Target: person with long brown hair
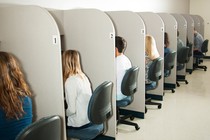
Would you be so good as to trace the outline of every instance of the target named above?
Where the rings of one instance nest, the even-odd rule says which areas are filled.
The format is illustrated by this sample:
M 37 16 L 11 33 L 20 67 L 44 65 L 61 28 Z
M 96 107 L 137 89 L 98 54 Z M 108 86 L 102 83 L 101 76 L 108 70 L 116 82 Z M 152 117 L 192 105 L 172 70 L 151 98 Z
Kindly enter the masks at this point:
M 32 123 L 32 103 L 31 98 L 32 94 L 28 85 L 24 77 L 23 73 L 17 60 L 12 54 L 5 52 L 0 51 L 0 139 L 3 140 L 14 140 L 18 133 L 27 126 Z
M 91 84 L 90 84 L 89 80 L 82 70 L 81 68 L 80 61 L 79 52 L 76 50 L 67 50 L 65 51 L 64 51 L 62 56 L 63 70 L 63 77 L 65 93 L 65 98 L 67 105 L 66 113 L 67 121 L 67 127 L 80 127 L 89 124 L 88 113 L 88 106 L 90 98 L 92 94 Z

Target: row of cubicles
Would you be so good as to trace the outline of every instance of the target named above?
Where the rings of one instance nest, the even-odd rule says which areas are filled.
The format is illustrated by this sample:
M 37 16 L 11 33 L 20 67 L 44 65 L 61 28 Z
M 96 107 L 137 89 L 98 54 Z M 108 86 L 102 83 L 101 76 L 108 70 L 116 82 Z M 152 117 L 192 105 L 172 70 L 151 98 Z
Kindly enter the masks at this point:
M 62 140 L 66 140 L 64 98 L 62 73 L 61 50 L 76 49 L 81 53 L 81 58 L 82 66 L 84 71 L 90 79 L 94 89 L 104 81 L 112 81 L 116 86 L 115 59 L 115 52 L 114 39 L 115 35 L 119 35 L 123 37 L 127 40 L 127 46 L 125 54 L 130 58 L 132 65 L 140 66 L 140 71 L 138 81 L 138 90 L 135 96 L 134 102 L 125 109 L 133 111 L 135 116 L 140 118 L 144 118 L 145 106 L 145 56 L 144 49 L 145 39 L 145 34 L 151 34 L 155 38 L 160 55 L 164 58 L 164 52 L 163 48 L 164 40 L 164 32 L 169 32 L 170 44 L 171 49 L 176 50 L 176 42 L 177 28 L 180 32 L 180 38 L 186 43 L 186 35 L 192 43 L 193 39 L 193 31 L 194 25 L 203 35 L 203 20 L 195 20 L 198 16 L 193 16 L 187 15 L 162 13 L 142 12 L 120 11 L 110 11 L 106 12 L 95 9 L 50 10 L 35 6 L 0 6 L 0 51 L 7 51 L 13 53 L 19 60 L 24 70 L 24 72 L 32 90 L 33 94 L 34 120 L 37 120 L 43 117 L 56 114 L 61 116 L 63 120 Z M 108 124 L 108 129 L 106 136 L 111 138 L 115 138 L 116 132 L 116 88 L 114 85 L 113 92 L 113 115 Z M 158 87 L 155 91 L 151 92 L 151 97 L 159 100 L 163 100 L 163 77 Z M 173 69 L 171 76 L 164 81 L 174 86 L 176 85 L 176 69 Z M 192 69 L 192 61 L 191 60 L 185 68 Z M 185 71 L 179 73 L 185 75 Z

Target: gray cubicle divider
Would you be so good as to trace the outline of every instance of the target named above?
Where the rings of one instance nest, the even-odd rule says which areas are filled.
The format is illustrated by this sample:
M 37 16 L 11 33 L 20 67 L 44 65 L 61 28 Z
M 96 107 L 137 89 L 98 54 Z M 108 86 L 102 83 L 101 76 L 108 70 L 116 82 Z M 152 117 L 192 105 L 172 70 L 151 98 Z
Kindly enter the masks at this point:
M 187 22 L 187 37 L 189 42 L 193 44 L 194 44 L 194 21 L 192 17 L 188 14 L 182 14 L 182 15 L 185 19 Z M 186 71 L 189 72 L 191 74 L 193 70 L 193 55 L 190 57 L 190 59 L 188 63 L 187 62 Z M 193 54 L 193 50 L 193 48 L 191 53 Z
M 43 117 L 51 115 L 59 115 L 62 119 L 62 140 L 66 140 L 65 117 L 62 75 L 61 52 L 60 40 L 60 36 L 58 28 L 56 23 L 50 14 L 46 10 L 36 6 L 7 6 L 5 7 L 0 7 L 0 39 L 1 43 L 0 50 L 12 53 L 18 58 L 24 71 L 27 80 L 31 88 L 33 95 L 32 99 L 33 103 L 33 118 L 35 121 Z
M 201 31 L 201 27 L 200 29 L 201 25 L 200 27 L 201 24 L 199 18 L 195 15 L 191 15 L 190 13 L 190 15 L 194 21 L 194 27 L 200 34 Z
M 134 97 L 134 100 L 132 104 L 125 108 L 125 110 L 133 112 L 134 117 L 144 118 L 145 106 L 145 26 L 143 20 L 136 13 L 129 11 L 112 11 L 110 12 L 106 12 L 109 17 L 110 17 L 112 21 L 115 26 L 115 29 L 116 35 L 122 36 L 127 42 L 127 46 L 125 51 L 125 55 L 127 55 L 131 61 L 132 65 L 137 66 L 139 66 L 140 70 L 138 80 L 138 88 L 137 92 Z
M 200 24 L 200 33 L 205 39 L 204 34 L 204 25 L 205 27 L 204 22 L 203 16 L 202 18 L 200 15 L 194 15 L 197 16 L 198 20 L 199 18 Z
M 73 9 L 71 10 L 64 10 L 62 14 L 63 18 L 63 25 L 64 33 L 63 32 L 64 40 L 63 49 L 66 50 L 71 49 L 75 49 L 79 51 L 81 55 L 82 68 L 89 78 L 91 82 L 93 90 L 104 81 L 111 81 L 114 83 L 113 94 L 113 102 L 112 100 L 113 108 L 113 115 L 108 122 L 108 130 L 105 135 L 115 139 L 116 129 L 116 95 L 115 90 L 116 92 L 115 63 L 115 50 L 114 39 L 115 33 L 113 24 L 110 18 L 103 12 L 99 10 L 95 9 Z
M 165 27 L 165 32 L 167 32 L 169 36 L 169 40 L 170 44 L 169 45 L 171 50 L 178 52 L 177 51 L 177 22 L 175 18 L 171 15 L 167 13 L 158 13 L 158 14 L 162 19 L 164 23 Z M 175 59 L 175 63 L 174 67 L 171 72 L 171 75 L 170 76 L 165 78 L 165 83 L 164 81 L 165 86 L 169 87 L 176 88 L 176 57 Z
M 187 22 L 184 17 L 180 14 L 174 14 L 176 13 L 172 14 L 170 14 L 174 16 L 177 22 L 178 28 L 177 28 L 179 32 L 179 38 L 184 42 L 182 43 L 186 44 L 187 30 Z M 186 73 L 186 66 L 185 64 L 185 68 L 179 71 L 177 71 L 177 75 L 179 78 L 180 79 L 185 79 Z
M 151 12 L 137 12 L 137 13 L 143 20 L 145 24 L 146 30 L 145 34 L 149 34 L 151 35 L 155 38 L 158 51 L 160 55 L 160 57 L 164 58 L 164 23 L 160 16 L 158 14 Z M 164 78 L 162 78 L 159 80 L 159 84 L 158 87 L 154 90 L 149 92 L 151 93 L 146 95 L 152 98 L 159 100 L 163 100 L 163 84 Z M 164 65 L 162 68 L 162 72 L 164 75 Z

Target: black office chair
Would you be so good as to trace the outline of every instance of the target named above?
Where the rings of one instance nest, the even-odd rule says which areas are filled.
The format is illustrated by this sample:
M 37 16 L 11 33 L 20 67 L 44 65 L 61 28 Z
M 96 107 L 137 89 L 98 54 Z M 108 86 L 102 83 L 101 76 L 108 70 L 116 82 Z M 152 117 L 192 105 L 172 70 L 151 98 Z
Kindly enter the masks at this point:
M 146 94 L 148 94 L 148 91 L 156 89 L 158 86 L 159 81 L 162 77 L 162 69 L 161 71 L 163 63 L 163 58 L 159 57 L 154 60 L 153 61 L 150 66 L 149 68 L 148 75 L 148 79 L 153 82 L 150 83 L 145 85 Z M 146 98 L 145 103 L 147 105 L 157 105 L 159 110 L 162 106 L 162 104 L 160 103 L 154 102 L 153 103 L 151 98 L 150 98 Z M 145 105 L 145 113 L 147 112 L 147 108 Z
M 121 107 L 125 107 L 129 105 L 133 102 L 134 96 L 135 92 L 136 94 L 138 84 L 137 83 L 138 79 L 139 67 L 133 66 L 133 67 L 127 70 L 123 78 L 121 85 L 121 90 L 124 95 L 127 96 L 127 97 L 121 100 L 117 101 L 117 124 L 123 124 L 130 125 L 134 126 L 136 130 L 139 130 L 140 128 L 137 123 L 135 123 L 125 120 L 129 118 L 132 120 L 135 118 L 130 114 L 128 115 L 121 115 L 120 110 Z
M 112 101 L 112 97 L 113 83 L 109 81 L 105 81 L 95 89 L 93 93 L 89 102 L 88 111 L 88 117 L 90 121 L 90 124 L 79 128 L 67 128 L 67 136 L 70 138 L 74 138 L 84 140 L 91 140 L 103 134 L 107 131 L 107 123 L 108 119 L 112 116 L 113 112 Z
M 194 71 L 196 69 L 204 69 L 205 72 L 207 70 L 207 66 L 203 65 L 199 65 L 202 61 L 203 63 L 203 57 L 204 59 L 205 55 L 208 51 L 208 44 L 209 40 L 208 39 L 204 40 L 204 41 L 201 47 L 201 53 L 199 54 L 194 55 L 195 61 L 194 65 L 193 66 Z
M 189 47 L 188 58 L 187 57 L 187 61 L 188 63 L 190 59 L 193 54 L 193 44 L 192 43 L 188 43 L 187 47 Z M 190 75 L 192 73 L 193 69 L 188 71 Z
M 168 53 L 164 58 L 164 78 L 169 77 L 171 75 L 171 71 L 174 67 L 175 63 L 176 51 L 172 51 Z M 166 86 L 168 85 L 166 84 L 164 80 L 164 90 L 171 90 L 173 94 L 175 91 L 173 87 Z
M 45 117 L 37 121 L 36 121 L 21 131 L 18 135 L 15 140 L 61 140 L 61 118 L 59 116 L 55 115 L 53 116 Z
M 185 68 L 186 64 L 189 60 L 189 54 L 190 48 L 188 47 L 182 47 L 178 49 L 177 52 L 177 71 L 179 71 Z M 186 83 L 187 85 L 188 83 L 188 81 L 184 78 L 186 77 L 180 77 L 178 74 L 176 78 L 176 83 L 178 87 L 180 86 L 179 81 L 182 81 Z

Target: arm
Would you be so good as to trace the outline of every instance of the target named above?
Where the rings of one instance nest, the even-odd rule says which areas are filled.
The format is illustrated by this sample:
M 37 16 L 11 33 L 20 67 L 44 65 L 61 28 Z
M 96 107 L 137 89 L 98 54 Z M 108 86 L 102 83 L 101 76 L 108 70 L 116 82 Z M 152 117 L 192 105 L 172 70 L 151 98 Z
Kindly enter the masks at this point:
M 67 107 L 66 112 L 67 116 L 68 116 L 72 115 L 76 113 L 76 101 L 77 95 L 77 91 L 76 87 L 77 88 L 75 79 L 69 78 L 68 78 L 65 83 L 65 87 L 66 101 L 68 105 L 68 109 Z

